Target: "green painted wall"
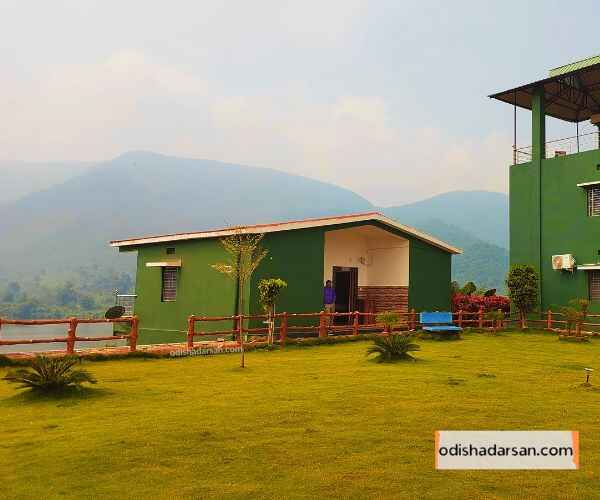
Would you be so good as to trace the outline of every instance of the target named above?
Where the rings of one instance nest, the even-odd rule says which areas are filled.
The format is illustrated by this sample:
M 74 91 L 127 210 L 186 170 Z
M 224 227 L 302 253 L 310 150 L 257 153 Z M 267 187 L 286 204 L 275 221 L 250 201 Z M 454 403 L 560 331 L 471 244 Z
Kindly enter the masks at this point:
M 212 269 L 210 264 L 224 260 L 224 253 L 217 240 L 197 240 L 186 242 L 178 242 L 140 247 L 138 251 L 136 285 L 136 298 L 135 311 L 140 318 L 140 344 L 159 342 L 184 341 L 187 328 L 187 319 L 190 314 L 203 315 L 234 315 L 235 283 Z M 182 258 L 182 267 L 178 273 L 177 301 L 171 302 L 161 302 L 162 275 L 160 268 L 147 268 L 145 263 Z M 212 326 L 216 329 L 227 329 L 232 325 L 217 322 Z M 174 247 L 177 252 L 172 255 L 166 255 L 167 247 Z M 168 330 L 180 330 L 175 332 Z
M 316 312 L 322 309 L 322 293 L 324 270 L 324 232 L 322 228 L 316 228 L 272 233 L 268 233 L 263 240 L 263 247 L 269 251 L 262 264 L 253 275 L 250 291 L 250 310 L 256 314 L 262 314 L 263 310 L 260 304 L 257 288 L 258 281 L 263 278 L 280 278 L 287 282 L 288 286 L 282 293 L 277 307 L 278 311 L 297 312 Z
M 534 187 L 537 177 L 535 167 L 530 163 L 510 166 L 510 264 L 535 264 L 541 258 L 541 273 L 542 309 L 565 304 L 572 298 L 588 296 L 587 276 L 585 271 L 566 272 L 552 270 L 551 255 L 573 253 L 578 264 L 597 263 L 600 259 L 600 217 L 588 217 L 587 212 L 587 194 L 585 189 L 577 187 L 578 183 L 600 180 L 600 149 L 572 155 L 541 160 L 541 193 L 539 209 L 536 209 L 535 191 Z M 537 244 L 535 235 L 536 219 L 540 221 L 540 238 L 541 244 Z M 600 313 L 600 303 L 592 303 L 591 310 Z
M 451 254 L 415 238 L 410 238 L 409 255 L 409 308 L 413 308 L 417 311 L 449 311 L 451 307 L 450 291 L 451 275 Z
M 600 180 L 600 150 L 596 150 L 549 159 L 545 159 L 545 113 L 542 89 L 535 89 L 532 101 L 532 162 L 510 166 L 510 264 L 531 264 L 538 270 L 540 277 L 539 304 L 542 310 L 566 304 L 570 299 L 588 297 L 588 277 L 584 271 L 553 271 L 551 259 L 552 255 L 572 253 L 578 264 L 595 263 L 600 260 L 600 218 L 587 216 L 587 194 L 585 189 L 577 187 L 578 183 Z M 600 303 L 592 303 L 590 310 L 600 313 Z
M 188 315 L 233 315 L 235 310 L 235 283 L 212 269 L 211 264 L 225 260 L 226 255 L 217 240 L 196 240 L 185 242 L 176 242 L 138 247 L 136 289 L 137 297 L 135 311 L 140 318 L 140 344 L 184 341 Z M 269 252 L 255 273 L 246 291 L 246 310 L 254 314 L 262 314 L 257 291 L 257 283 L 261 278 L 278 277 L 288 282 L 289 286 L 284 290 L 278 305 L 278 311 L 299 312 L 316 312 L 322 309 L 322 293 L 324 270 L 324 244 L 326 231 L 368 224 L 373 224 L 389 231 L 387 226 L 377 223 L 358 223 L 265 234 L 262 244 Z M 450 304 L 451 255 L 397 230 L 390 231 L 396 234 L 409 239 L 409 306 L 419 310 L 449 310 Z M 173 302 L 161 302 L 162 275 L 159 267 L 146 268 L 148 262 L 162 261 L 168 259 L 182 259 L 182 267 L 178 274 L 177 300 Z M 202 328 L 206 331 L 231 329 L 231 322 L 218 322 Z M 165 249 L 175 247 L 175 253 L 168 256 Z

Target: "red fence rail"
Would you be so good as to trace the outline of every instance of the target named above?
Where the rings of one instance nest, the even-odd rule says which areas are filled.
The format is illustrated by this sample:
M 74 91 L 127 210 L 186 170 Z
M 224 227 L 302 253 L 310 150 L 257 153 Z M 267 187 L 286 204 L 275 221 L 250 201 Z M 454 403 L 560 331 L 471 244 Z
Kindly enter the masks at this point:
M 543 330 L 561 333 L 571 331 L 577 336 L 587 335 L 592 336 L 600 336 L 600 314 L 587 314 L 583 320 L 579 321 L 568 321 L 564 314 L 560 312 L 553 311 L 549 309 L 539 318 L 527 318 L 525 323 L 541 326 Z M 519 318 L 509 320 L 524 326 L 523 319 Z
M 266 315 L 243 315 L 211 317 L 191 315 L 188 319 L 187 345 L 191 349 L 194 344 L 194 337 L 212 337 L 222 335 L 232 335 L 239 343 L 242 336 L 259 336 L 268 334 L 268 327 L 258 328 L 248 328 L 244 326 L 245 322 L 253 320 L 273 321 L 273 334 L 279 338 L 279 342 L 284 345 L 289 333 L 312 333 L 322 337 L 326 337 L 331 334 L 336 334 L 346 333 L 356 335 L 362 332 L 372 332 L 377 330 L 386 329 L 386 325 L 376 322 L 376 313 L 361 312 L 357 311 L 344 313 L 320 311 L 316 313 L 291 313 L 285 312 L 274 314 L 271 319 Z M 412 309 L 411 311 L 392 311 L 398 314 L 400 322 L 390 329 L 396 331 L 416 330 L 417 323 L 417 313 Z M 196 324 L 221 321 L 231 321 L 233 325 L 231 329 L 212 331 L 196 331 Z M 312 318 L 316 321 L 312 324 L 296 325 L 289 324 L 295 319 L 307 320 Z M 334 318 L 347 318 L 346 324 L 339 325 L 334 323 Z
M 77 341 L 96 341 L 128 339 L 130 352 L 135 352 L 137 348 L 138 330 L 139 321 L 137 316 L 132 316 L 113 319 L 87 319 L 74 317 L 62 319 L 18 320 L 0 318 L 0 331 L 3 325 L 32 326 L 65 324 L 68 325 L 67 332 L 65 337 L 61 337 L 34 339 L 16 339 L 4 340 L 0 339 L 0 346 L 25 345 L 45 343 L 66 343 L 66 354 L 73 354 L 75 350 L 75 345 Z M 126 323 L 130 325 L 130 334 L 118 335 L 90 337 L 82 337 L 77 335 L 77 326 L 80 324 L 100 324 L 103 323 Z
M 386 325 L 375 322 L 377 313 L 356 312 L 340 313 L 329 313 L 323 311 L 316 313 L 278 313 L 273 316 L 274 326 L 274 335 L 278 336 L 280 344 L 284 345 L 289 333 L 309 333 L 316 334 L 320 337 L 326 337 L 331 334 L 346 334 L 356 335 L 360 333 L 386 330 Z M 231 335 L 239 342 L 242 336 L 258 336 L 267 334 L 269 328 L 246 328 L 243 323 L 248 320 L 268 320 L 268 315 L 240 315 L 213 317 L 190 316 L 188 322 L 187 343 L 189 348 L 193 348 L 195 338 Z M 520 319 L 506 314 L 499 308 L 493 316 L 481 307 L 477 312 L 460 310 L 452 313 L 453 323 L 461 328 L 496 329 L 504 328 L 512 324 L 523 326 Z M 540 329 L 555 332 L 566 332 L 567 321 L 554 318 L 561 317 L 561 313 L 548 310 L 545 319 L 527 319 L 529 323 L 539 325 Z M 400 321 L 392 330 L 397 331 L 415 331 L 421 327 L 418 313 L 413 309 L 409 311 L 392 311 L 398 314 Z M 233 321 L 234 327 L 230 329 L 213 331 L 196 331 L 196 324 L 216 321 Z M 600 335 L 600 322 L 596 323 L 586 321 L 574 326 L 577 334 Z M 297 326 L 289 324 L 292 320 L 312 318 L 316 320 L 314 324 Z M 333 324 L 332 319 L 337 317 L 348 317 L 348 322 L 342 326 Z M 598 331 L 584 331 L 583 327 L 596 327 Z M 600 315 L 589 314 L 586 318 L 600 318 Z
M 268 325 L 264 327 L 247 327 L 244 323 L 253 320 L 273 321 L 273 337 L 278 337 L 280 344 L 284 346 L 290 333 L 307 333 L 325 337 L 331 334 L 345 334 L 356 335 L 381 331 L 414 331 L 420 328 L 418 313 L 413 309 L 409 311 L 391 311 L 399 315 L 399 323 L 391 328 L 376 321 L 377 313 L 362 312 L 358 311 L 343 313 L 339 312 L 293 313 L 284 312 L 273 315 L 271 319 L 266 315 L 200 316 L 192 315 L 188 317 L 187 346 L 192 349 L 196 338 L 232 335 L 239 343 L 243 337 L 268 335 Z M 15 320 L 0 318 L 0 331 L 3 325 L 15 325 L 26 326 L 68 324 L 66 337 L 34 339 L 20 339 L 0 340 L 0 346 L 22 345 L 48 343 L 66 343 L 66 354 L 74 354 L 76 341 L 82 342 L 127 339 L 129 343 L 129 351 L 134 353 L 137 349 L 139 322 L 137 315 L 113 319 L 95 319 L 75 318 L 32 320 Z M 500 309 L 497 317 L 490 318 L 485 310 L 481 307 L 477 312 L 459 310 L 452 313 L 453 323 L 460 327 L 490 328 L 498 329 L 514 323 L 522 325 L 521 319 L 504 315 Z M 77 325 L 82 324 L 100 324 L 102 323 L 125 323 L 130 325 L 130 333 L 121 335 L 84 337 L 77 335 Z M 548 310 L 542 318 L 528 318 L 526 322 L 541 326 L 540 329 L 553 332 L 566 332 L 568 323 L 562 313 Z M 585 320 L 574 324 L 576 335 L 600 335 L 600 319 L 595 323 L 593 318 L 600 318 L 600 314 L 588 314 Z M 232 328 L 228 329 L 208 331 L 196 331 L 196 324 L 232 321 Z M 315 319 L 312 324 L 296 325 L 291 324 L 295 320 L 305 320 Z M 334 318 L 347 318 L 345 325 L 335 324 Z

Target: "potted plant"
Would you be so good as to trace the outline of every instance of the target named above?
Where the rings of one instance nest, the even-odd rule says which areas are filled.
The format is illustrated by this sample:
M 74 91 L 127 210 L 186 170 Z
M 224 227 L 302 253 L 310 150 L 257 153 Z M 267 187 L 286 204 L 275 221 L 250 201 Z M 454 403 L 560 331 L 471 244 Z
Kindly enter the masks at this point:
M 400 323 L 400 316 L 397 312 L 391 311 L 386 311 L 379 313 L 376 317 L 376 322 L 379 324 L 383 324 L 384 328 L 383 333 L 388 334 L 392 332 L 394 327 Z
M 268 344 L 270 347 L 273 343 L 273 338 L 275 326 L 275 322 L 274 320 L 276 303 L 281 293 L 287 286 L 287 282 L 278 278 L 270 278 L 268 279 L 261 279 L 258 284 L 258 288 L 260 301 L 267 314 L 268 336 Z

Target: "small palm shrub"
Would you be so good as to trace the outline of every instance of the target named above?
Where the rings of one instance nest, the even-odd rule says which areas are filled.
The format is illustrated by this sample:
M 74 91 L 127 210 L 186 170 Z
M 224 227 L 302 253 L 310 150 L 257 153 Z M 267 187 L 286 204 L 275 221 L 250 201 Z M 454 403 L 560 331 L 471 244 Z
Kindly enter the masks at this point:
M 373 354 L 377 354 L 376 362 L 392 362 L 400 360 L 415 359 L 408 353 L 420 350 L 420 346 L 412 341 L 411 336 L 405 335 L 394 334 L 376 337 L 373 344 L 367 350 L 367 356 Z
M 90 373 L 85 370 L 77 369 L 72 369 L 79 360 L 74 357 L 48 357 L 41 355 L 37 355 L 31 362 L 28 367 L 18 368 L 11 370 L 3 379 L 9 382 L 18 384 L 20 388 L 28 388 L 43 393 L 57 393 L 68 389 L 77 388 L 81 388 L 83 383 L 88 383 L 95 384 L 96 380 Z

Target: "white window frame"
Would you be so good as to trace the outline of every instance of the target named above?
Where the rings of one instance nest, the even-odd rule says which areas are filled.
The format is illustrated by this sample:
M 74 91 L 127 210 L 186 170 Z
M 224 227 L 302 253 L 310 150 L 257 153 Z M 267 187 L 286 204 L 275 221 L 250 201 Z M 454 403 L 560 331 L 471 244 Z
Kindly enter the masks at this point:
M 600 185 L 594 185 L 587 188 L 587 208 L 588 216 L 593 217 L 600 216 Z

